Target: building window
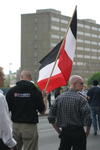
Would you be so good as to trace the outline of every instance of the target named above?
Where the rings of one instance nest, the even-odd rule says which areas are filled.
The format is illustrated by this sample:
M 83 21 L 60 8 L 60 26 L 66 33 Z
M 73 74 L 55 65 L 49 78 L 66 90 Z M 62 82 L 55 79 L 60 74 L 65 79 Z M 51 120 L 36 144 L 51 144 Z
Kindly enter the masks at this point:
M 35 34 L 34 39 L 37 39 L 37 35 L 36 36 Z
M 90 55 L 84 55 L 84 58 L 90 58 Z
M 96 34 L 92 34 L 92 38 L 93 37 L 97 38 L 97 35 Z
M 36 59 L 38 55 L 36 51 L 34 51 L 34 56 Z
M 89 25 L 85 25 L 86 30 L 87 29 L 90 29 L 90 26 Z
M 83 27 L 83 24 L 78 23 L 78 27 Z
M 68 24 L 68 21 L 63 19 L 61 19 L 61 23 L 66 24 Z
M 84 48 L 85 51 L 90 51 L 90 48 Z
M 78 66 L 82 65 L 83 67 L 83 62 L 77 62 L 77 65 L 80 65 Z
M 90 36 L 90 33 L 85 33 L 85 36 Z
M 91 44 L 96 45 L 97 45 L 97 42 L 93 41 L 92 40 Z
M 35 26 L 34 30 L 37 31 L 37 27 Z
M 66 32 L 67 32 L 67 29 L 65 28 L 61 28 L 61 31 Z
M 59 36 L 54 34 L 53 35 L 52 33 L 51 38 L 58 39 L 59 39 Z
M 97 56 L 91 56 L 91 59 L 97 59 Z
M 77 42 L 83 42 L 83 40 L 81 39 L 77 39 Z
M 97 32 L 97 28 L 96 27 L 92 27 L 92 30 L 96 30 Z
M 61 40 L 62 39 L 66 38 L 64 36 L 60 36 Z
M 82 51 L 83 49 L 83 47 L 77 47 L 78 50 Z
M 55 26 L 54 27 L 52 24 L 51 29 L 59 31 L 59 27 Z
M 51 21 L 59 22 L 59 18 L 51 17 Z
M 37 49 L 37 45 L 35 43 L 34 48 Z
M 83 41 L 87 44 L 90 44 L 90 41 L 86 40 Z
M 98 50 L 97 49 L 93 49 L 90 51 L 94 52 L 98 52 Z
M 52 48 L 56 46 L 58 44 L 56 43 L 51 43 L 51 46 Z
M 79 31 L 78 30 L 77 34 L 82 35 L 83 35 L 83 32 Z
M 35 24 L 37 22 L 37 18 L 35 18 Z
M 78 53 L 77 58 L 83 58 L 83 55 L 79 55 Z

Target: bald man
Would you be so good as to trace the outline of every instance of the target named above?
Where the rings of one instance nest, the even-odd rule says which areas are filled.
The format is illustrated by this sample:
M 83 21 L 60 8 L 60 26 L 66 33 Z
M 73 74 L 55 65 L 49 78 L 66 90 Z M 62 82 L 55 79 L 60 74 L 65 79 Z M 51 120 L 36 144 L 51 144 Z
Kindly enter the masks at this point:
M 48 118 L 49 122 L 50 123 L 51 123 L 59 135 L 61 142 L 60 140 L 60 145 L 59 150 L 72 150 L 70 149 L 77 150 L 86 150 L 86 138 L 88 135 L 90 130 L 91 122 L 91 117 L 90 108 L 86 99 L 81 95 L 79 93 L 83 88 L 84 81 L 82 77 L 77 75 L 73 75 L 73 77 L 72 75 L 69 81 L 70 85 L 70 86 L 69 90 L 62 94 L 57 97 L 55 102 L 52 106 L 50 110 Z M 84 127 L 86 127 L 85 129 L 84 131 Z
M 31 72 L 27 70 L 23 70 L 21 73 L 20 78 L 20 80 L 25 80 L 32 81 L 32 77 Z
M 8 92 L 6 96 L 8 103 L 9 108 L 11 112 L 12 116 L 11 116 L 13 123 L 14 136 L 17 142 L 17 150 L 22 150 L 22 146 L 23 146 L 23 150 L 38 150 L 38 137 L 37 124 L 39 120 L 38 119 L 38 111 L 40 114 L 44 114 L 45 110 L 45 105 L 43 99 L 42 94 L 38 88 L 31 82 L 32 80 L 31 72 L 26 70 L 25 70 L 21 72 L 20 81 L 17 82 L 15 87 L 11 88 L 9 92 Z

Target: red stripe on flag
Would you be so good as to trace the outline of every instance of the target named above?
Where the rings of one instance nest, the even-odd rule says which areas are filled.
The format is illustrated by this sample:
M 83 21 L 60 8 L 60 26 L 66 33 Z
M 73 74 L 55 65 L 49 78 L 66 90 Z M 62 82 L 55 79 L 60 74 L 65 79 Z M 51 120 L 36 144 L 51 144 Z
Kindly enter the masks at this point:
M 73 61 L 72 63 L 72 61 L 66 52 L 64 48 L 65 48 L 65 41 L 64 41 L 62 46 L 61 49 L 59 61 L 58 65 L 66 81 L 67 83 L 71 74 Z
M 49 92 L 50 92 L 55 89 L 61 86 L 61 85 L 64 86 L 67 84 L 65 80 L 63 75 L 62 74 L 62 73 L 55 75 L 50 78 L 50 81 L 48 86 L 46 90 Z M 44 90 L 48 80 L 48 78 L 45 79 L 38 82 L 38 86 L 39 86 L 41 90 Z

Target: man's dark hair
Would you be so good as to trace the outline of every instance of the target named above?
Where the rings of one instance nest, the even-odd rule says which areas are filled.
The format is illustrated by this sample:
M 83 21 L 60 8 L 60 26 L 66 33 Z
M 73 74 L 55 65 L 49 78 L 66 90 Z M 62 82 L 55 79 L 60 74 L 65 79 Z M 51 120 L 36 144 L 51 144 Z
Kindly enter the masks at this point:
M 96 86 L 100 83 L 96 80 L 93 80 L 93 85 Z

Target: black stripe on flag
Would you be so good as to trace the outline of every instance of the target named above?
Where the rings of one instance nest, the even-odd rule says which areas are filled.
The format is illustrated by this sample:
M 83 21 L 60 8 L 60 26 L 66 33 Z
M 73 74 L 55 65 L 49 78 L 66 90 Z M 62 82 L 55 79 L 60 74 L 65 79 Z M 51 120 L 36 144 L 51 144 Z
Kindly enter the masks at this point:
M 39 62 L 41 65 L 39 69 L 39 70 L 46 66 L 47 65 L 55 61 L 56 58 L 61 45 L 62 41 L 60 41 L 47 55 Z
M 77 9 L 75 9 L 75 10 L 72 21 L 71 22 L 70 27 L 73 34 L 76 39 L 77 33 Z

